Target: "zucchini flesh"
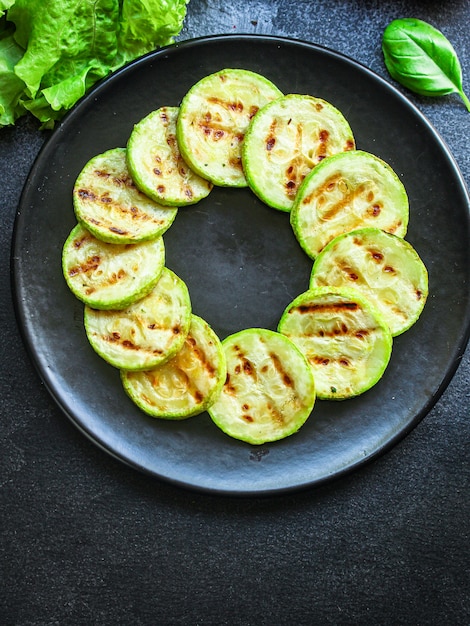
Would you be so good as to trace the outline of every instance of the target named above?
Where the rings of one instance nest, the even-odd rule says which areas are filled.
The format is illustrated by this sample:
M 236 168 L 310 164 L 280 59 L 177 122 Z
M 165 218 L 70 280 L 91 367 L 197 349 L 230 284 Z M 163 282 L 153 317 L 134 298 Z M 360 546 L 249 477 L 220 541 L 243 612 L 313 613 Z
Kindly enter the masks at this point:
M 402 237 L 406 234 L 409 216 L 409 205 L 407 193 L 401 181 L 389 165 L 379 158 L 365 151 L 353 150 L 331 156 L 319 163 L 305 178 L 299 189 L 292 208 L 290 219 L 292 227 L 300 245 L 311 258 L 315 258 L 328 243 L 338 235 L 364 227 L 375 227 Z
M 189 332 L 181 349 L 169 360 L 155 368 L 138 372 L 121 370 L 121 378 L 124 389 L 136 405 L 150 416 L 175 420 L 188 418 L 204 411 L 215 401 L 226 378 L 226 363 L 220 340 L 206 321 L 192 314 Z
M 247 70 L 228 68 L 202 78 L 187 93 L 182 100 L 177 123 L 177 137 L 179 148 L 185 160 L 193 170 L 203 177 L 220 186 L 247 187 L 241 160 L 241 149 L 247 129 L 253 117 L 265 104 L 283 95 L 279 89 L 265 77 Z
M 304 356 L 291 341 L 282 335 L 273 331 L 253 328 L 244 330 L 229 336 L 222 342 L 227 362 L 227 377 L 219 397 L 209 410 L 209 414 L 216 425 L 229 436 L 256 445 L 281 439 L 293 434 L 305 423 L 313 408 L 315 400 L 315 385 L 312 372 Z
M 314 262 L 311 275 L 310 286 L 322 286 L 329 285 L 353 287 L 367 297 L 381 313 L 389 326 L 393 336 L 403 333 L 417 321 L 425 305 L 428 294 L 428 276 L 426 267 L 413 246 L 404 239 L 375 228 L 364 228 L 340 235 L 328 244 Z
M 73 191 L 74 210 L 77 220 L 97 238 L 109 243 L 135 243 L 152 239 L 163 234 L 173 222 L 177 212 L 176 208 L 163 207 L 138 189 L 129 171 L 127 163 L 127 150 L 123 148 L 114 148 L 92 158 L 84 167 L 77 178 Z
M 379 381 L 388 365 L 392 348 L 392 337 L 387 325 L 378 311 L 358 291 L 330 287 L 309 289 L 289 303 L 280 320 L 278 330 L 292 340 L 306 356 L 314 373 L 317 397 L 326 400 L 341 400 L 353 397 L 363 393 Z
M 113 244 L 104 242 L 96 238 L 86 229 L 78 223 L 72 230 L 63 246 L 62 259 L 63 272 L 67 285 L 77 298 L 94 309 L 119 309 L 124 308 L 149 293 L 157 282 L 163 269 L 165 260 L 165 249 L 162 237 L 134 244 Z
M 176 123 L 179 111 L 178 107 L 163 107 L 152 112 L 136 124 L 129 138 L 127 146 L 127 156 L 128 166 L 134 180 L 139 189 L 155 201 L 166 206 L 179 206 L 190 205 L 198 202 L 209 194 L 213 186 L 210 182 L 197 175 L 186 163 L 180 153 L 176 137 Z
M 139 370 L 151 368 L 171 358 L 182 347 L 189 329 L 191 314 L 191 306 L 189 293 L 186 284 L 173 272 L 165 267 L 152 291 L 144 297 L 123 310 L 97 310 L 86 306 L 84 318 L 86 334 L 91 345 L 102 358 L 118 369 Z
M 307 174 L 319 163 L 328 156 L 355 148 L 355 141 L 350 126 L 342 113 L 326 100 L 307 95 L 289 94 L 266 105 L 254 118 L 246 135 L 242 150 L 242 160 L 246 178 L 251 189 L 263 202 L 276 209 L 289 212 L 292 208 L 298 189 Z

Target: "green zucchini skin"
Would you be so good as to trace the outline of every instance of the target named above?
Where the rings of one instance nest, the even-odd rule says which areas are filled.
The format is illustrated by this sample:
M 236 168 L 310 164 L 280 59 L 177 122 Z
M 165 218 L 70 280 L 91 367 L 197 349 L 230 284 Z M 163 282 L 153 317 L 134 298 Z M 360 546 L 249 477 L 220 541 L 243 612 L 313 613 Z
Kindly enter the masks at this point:
M 150 198 L 164 206 L 173 206 L 180 207 L 194 204 L 207 197 L 213 187 L 212 183 L 202 178 L 191 169 L 184 160 L 180 152 L 176 136 L 176 127 L 179 111 L 179 107 L 162 107 L 149 114 L 135 125 L 127 144 L 127 161 L 129 169 L 137 187 Z
M 324 159 L 336 153 L 355 149 L 355 140 L 350 126 L 342 113 L 330 103 L 314 96 L 298 94 L 288 94 L 264 106 L 253 119 L 246 135 L 242 150 L 242 162 L 248 184 L 254 193 L 266 204 L 281 211 L 290 212 L 300 185 L 309 172 Z
M 174 272 L 164 267 L 159 279 L 150 293 L 122 310 L 98 310 L 85 306 L 84 321 L 87 337 L 94 350 L 105 360 L 118 369 L 139 370 L 151 368 L 165 362 L 181 349 L 188 333 L 191 319 L 191 302 L 187 286 Z
M 287 337 L 268 329 L 250 328 L 238 332 L 224 339 L 222 343 L 227 361 L 227 375 L 225 383 L 217 400 L 209 409 L 209 414 L 216 425 L 229 436 L 253 445 L 257 445 L 286 438 L 298 431 L 310 416 L 315 402 L 315 383 L 312 372 L 306 359 L 299 349 Z
M 323 160 L 307 175 L 300 186 L 294 202 L 290 216 L 291 225 L 300 245 L 313 260 L 331 240 L 343 233 L 365 227 L 375 227 L 402 237 L 406 235 L 409 218 L 409 202 L 405 187 L 395 172 L 385 161 L 370 153 L 359 150 L 354 150 L 336 154 Z
M 151 291 L 159 279 L 165 263 L 165 249 L 162 237 L 134 244 L 111 244 L 98 239 L 79 223 L 72 230 L 64 244 L 62 254 L 62 270 L 68 287 L 77 298 L 92 308 L 105 310 L 125 308 Z
M 234 68 L 228 68 L 204 77 L 191 87 L 182 100 L 177 123 L 177 140 L 181 154 L 190 167 L 202 177 L 219 186 L 240 187 L 247 186 L 242 164 L 241 151 L 245 135 L 252 119 L 265 104 L 282 96 L 282 92 L 267 78 L 251 71 Z
M 192 314 L 189 331 L 181 348 L 173 357 L 157 367 L 139 372 L 121 370 L 121 379 L 125 392 L 138 407 L 152 417 L 170 420 L 182 420 L 199 414 L 208 409 L 217 398 L 226 379 L 226 361 L 220 340 L 208 323 L 203 318 Z
M 310 289 L 296 297 L 286 308 L 279 322 L 278 331 L 291 339 L 305 355 L 312 369 L 315 380 L 317 398 L 324 400 L 343 400 L 357 396 L 368 390 L 378 382 L 383 375 L 391 357 L 392 347 L 392 337 L 387 324 L 381 315 L 370 302 L 354 289 L 323 287 Z
M 386 321 L 393 336 L 398 336 L 407 330 L 417 321 L 423 310 L 428 296 L 429 289 L 427 268 L 415 249 L 409 242 L 402 238 L 376 228 L 364 228 L 345 233 L 335 238 L 326 246 L 314 262 L 310 280 L 311 287 L 328 285 L 342 287 L 353 287 L 369 299 L 380 312 Z
M 127 150 L 123 148 L 114 148 L 94 157 L 87 162 L 77 178 L 73 191 L 74 210 L 77 220 L 97 238 L 108 243 L 129 244 L 150 240 L 162 235 L 172 225 L 177 213 L 177 208 L 164 207 L 137 188 L 127 164 Z

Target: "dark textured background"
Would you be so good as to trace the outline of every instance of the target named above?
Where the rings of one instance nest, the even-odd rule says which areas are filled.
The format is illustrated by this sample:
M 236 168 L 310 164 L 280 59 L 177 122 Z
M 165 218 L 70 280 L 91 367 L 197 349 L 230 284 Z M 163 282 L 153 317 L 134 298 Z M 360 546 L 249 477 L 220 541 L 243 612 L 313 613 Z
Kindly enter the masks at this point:
M 379 460 L 332 484 L 302 493 L 267 499 L 233 499 L 186 492 L 137 473 L 104 454 L 74 428 L 55 405 L 31 366 L 16 326 L 10 292 L 9 259 L 12 231 L 19 195 L 33 161 L 46 136 L 32 119 L 24 118 L 14 128 L 0 129 L 1 299 L 0 550 L 0 623 L 8 625 L 122 624 L 245 625 L 345 624 L 470 625 L 469 542 L 469 466 L 470 352 L 468 348 L 454 378 L 436 406 L 407 438 Z M 380 48 L 383 30 L 393 18 L 415 16 L 430 22 L 446 34 L 458 52 L 464 70 L 464 84 L 470 92 L 470 7 L 467 1 L 432 2 L 319 0 L 262 0 L 240 3 L 191 0 L 181 39 L 217 33 L 268 33 L 308 40 L 341 51 L 387 78 Z M 407 94 L 445 139 L 469 185 L 470 177 L 470 116 L 457 96 L 427 100 Z

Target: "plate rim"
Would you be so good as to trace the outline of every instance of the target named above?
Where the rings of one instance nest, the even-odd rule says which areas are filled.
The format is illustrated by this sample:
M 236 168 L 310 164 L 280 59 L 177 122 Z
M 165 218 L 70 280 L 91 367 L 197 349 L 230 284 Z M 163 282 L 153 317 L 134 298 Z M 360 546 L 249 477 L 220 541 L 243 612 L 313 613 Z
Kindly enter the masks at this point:
M 73 411 L 63 402 L 49 375 L 38 358 L 22 310 L 19 282 L 20 266 L 20 257 L 17 253 L 21 244 L 20 238 L 23 202 L 44 155 L 74 116 L 94 98 L 96 93 L 112 82 L 120 80 L 122 75 L 132 71 L 135 67 L 170 53 L 173 49 L 189 48 L 195 45 L 239 40 L 244 42 L 259 41 L 290 45 L 303 46 L 321 54 L 326 54 L 344 63 L 351 64 L 391 91 L 427 128 L 444 152 L 460 185 L 467 202 L 468 216 L 470 220 L 470 196 L 468 187 L 459 166 L 446 141 L 420 109 L 397 87 L 362 63 L 343 53 L 323 45 L 307 40 L 274 35 L 239 33 L 209 35 L 180 40 L 147 53 L 131 61 L 94 84 L 90 89 L 63 117 L 45 139 L 34 159 L 23 186 L 18 203 L 14 220 L 10 254 L 10 280 L 15 318 L 29 359 L 54 402 L 76 428 L 96 446 L 114 459 L 135 470 L 169 484 L 192 491 L 232 497 L 255 497 L 274 496 L 311 489 L 339 479 L 374 461 L 399 443 L 415 428 L 437 403 L 455 375 L 470 340 L 470 287 L 466 295 L 466 314 L 462 321 L 461 333 L 448 360 L 449 365 L 441 379 L 439 387 L 407 424 L 366 456 L 329 475 L 299 484 L 295 484 L 278 488 L 258 489 L 238 489 L 203 486 L 154 472 L 137 462 L 125 458 L 91 432 L 73 415 Z

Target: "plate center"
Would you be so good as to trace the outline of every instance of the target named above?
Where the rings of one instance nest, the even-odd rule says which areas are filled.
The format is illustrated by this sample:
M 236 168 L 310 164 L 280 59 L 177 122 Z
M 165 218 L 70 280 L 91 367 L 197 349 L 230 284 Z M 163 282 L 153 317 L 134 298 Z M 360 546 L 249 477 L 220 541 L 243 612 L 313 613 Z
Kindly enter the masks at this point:
M 194 313 L 206 319 L 222 339 L 229 334 L 250 327 L 260 327 L 276 330 L 278 322 L 286 306 L 300 293 L 307 290 L 312 262 L 301 249 L 290 226 L 289 214 L 271 208 L 263 203 L 247 188 L 218 188 L 213 189 L 209 196 L 198 204 L 180 209 L 172 226 L 164 235 L 167 266 L 178 274 L 188 285 Z

